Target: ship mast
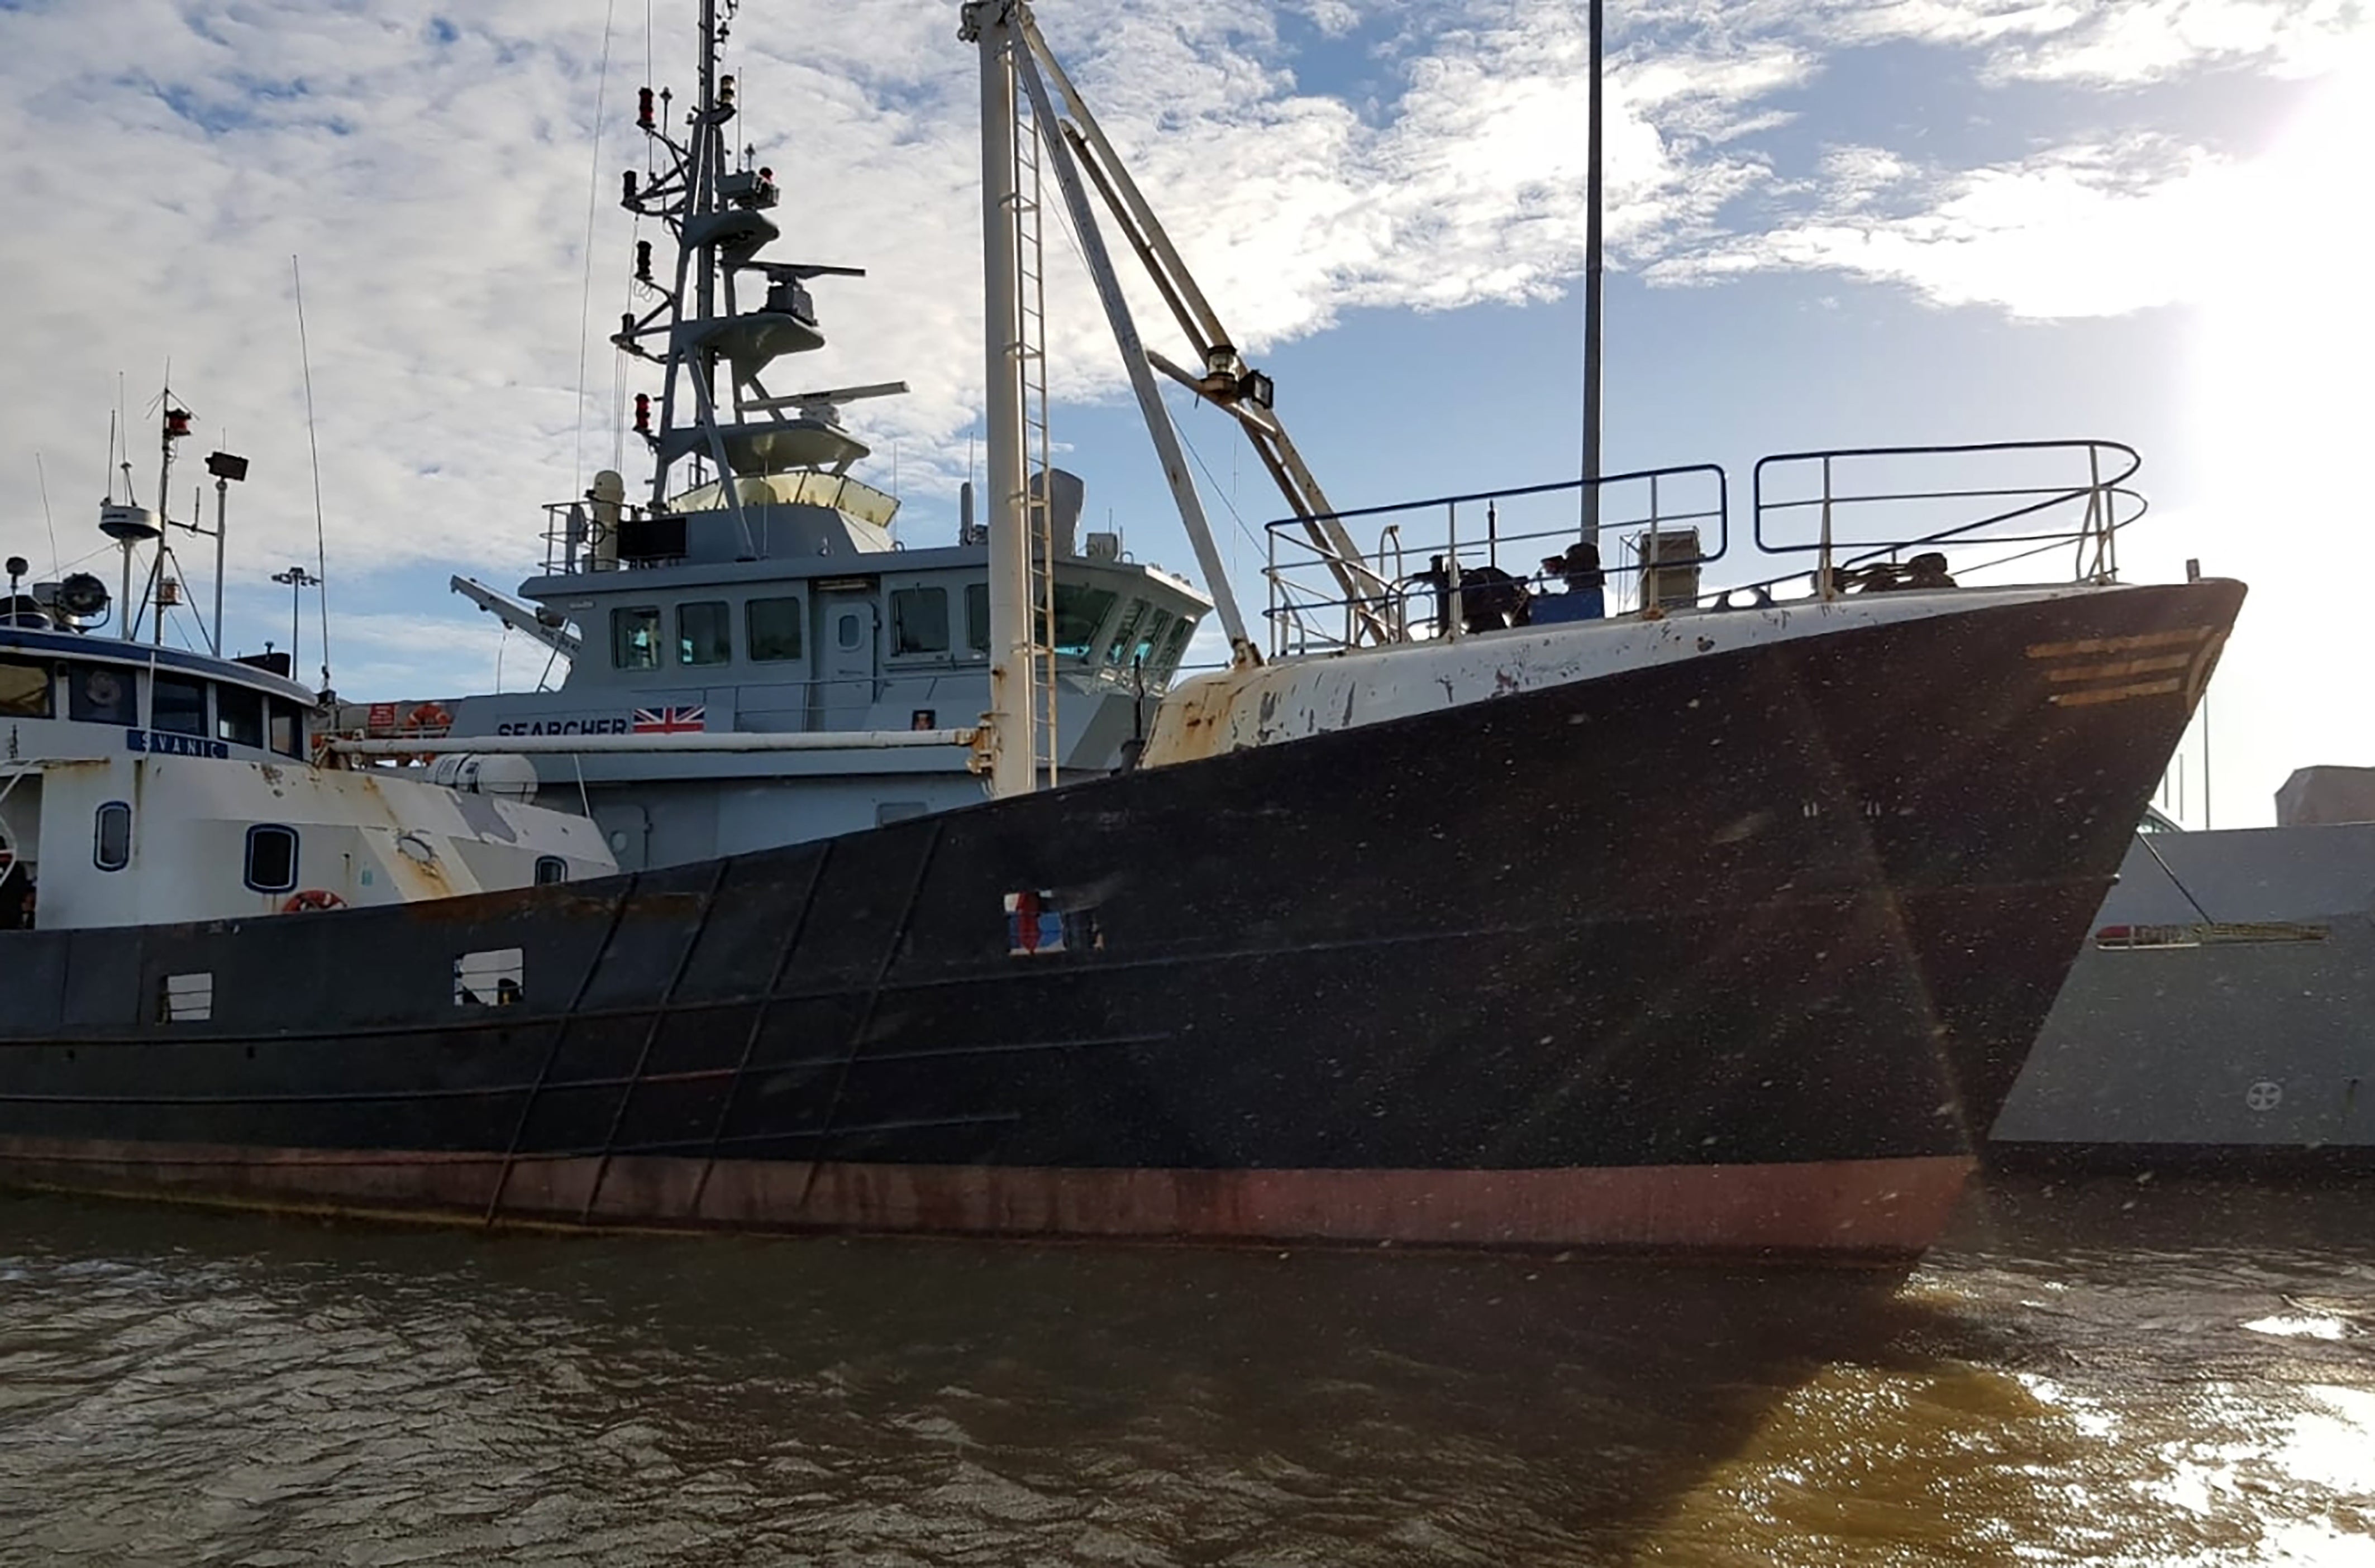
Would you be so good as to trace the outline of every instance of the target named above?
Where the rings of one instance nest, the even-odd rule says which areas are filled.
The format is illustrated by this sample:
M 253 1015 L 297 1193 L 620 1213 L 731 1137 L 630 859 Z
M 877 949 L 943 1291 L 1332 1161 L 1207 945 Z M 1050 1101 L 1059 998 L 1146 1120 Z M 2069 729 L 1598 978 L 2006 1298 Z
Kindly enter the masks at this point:
M 1024 352 L 1017 204 L 1015 40 L 1003 4 L 980 7 L 978 32 L 982 139 L 988 579 L 991 696 L 985 720 L 990 736 L 990 788 L 996 797 L 1028 793 L 1033 789 L 1036 747 L 1033 669 L 1035 649 L 1031 610 L 1032 548 L 1027 513 L 1023 405 Z M 975 25 L 975 10 L 967 9 L 967 25 Z
M 1603 0 L 1589 0 L 1587 163 L 1587 222 L 1585 264 L 1581 490 L 1584 531 L 1596 548 L 1601 530 L 1600 478 L 1602 473 L 1602 336 L 1603 95 Z
M 648 395 L 636 395 L 633 431 L 644 439 L 654 458 L 648 511 L 655 519 L 687 506 L 728 513 L 744 560 L 766 553 L 750 512 L 768 500 L 763 477 L 799 469 L 842 475 L 869 450 L 838 425 L 839 404 L 907 391 L 904 382 L 770 395 L 760 375 L 777 358 L 821 348 L 825 341 L 804 281 L 824 276 L 862 277 L 864 269 L 758 260 L 758 253 L 781 235 L 769 212 L 779 201 L 773 171 L 737 159 L 727 137 L 738 115 L 736 78 L 720 71 L 719 53 L 732 25 L 738 0 L 701 0 L 697 101 L 684 117 L 685 139 L 679 141 L 669 119 L 671 96 L 646 85 L 639 92 L 637 124 L 663 155 L 648 183 L 632 168 L 622 173 L 622 206 L 664 224 L 677 249 L 672 275 L 656 273 L 651 241 L 636 242 L 632 276 L 636 287 L 656 302 L 643 315 L 627 312 L 611 341 L 625 351 L 664 368 L 656 426 Z M 747 310 L 738 301 L 738 274 L 757 272 L 766 287 L 763 299 Z M 677 466 L 689 460 L 715 477 L 715 497 L 675 477 Z

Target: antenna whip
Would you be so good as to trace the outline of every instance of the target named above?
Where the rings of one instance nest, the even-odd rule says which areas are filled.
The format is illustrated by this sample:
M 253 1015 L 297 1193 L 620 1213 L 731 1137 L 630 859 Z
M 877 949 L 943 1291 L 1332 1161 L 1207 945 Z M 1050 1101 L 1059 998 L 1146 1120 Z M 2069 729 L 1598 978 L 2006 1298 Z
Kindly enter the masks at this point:
M 301 342 L 301 366 L 302 371 L 316 521 L 317 547 L 317 570 L 323 655 L 321 690 L 326 693 L 331 688 L 329 631 L 327 619 L 325 531 L 313 392 L 310 370 L 310 351 L 302 303 L 301 277 L 297 255 L 291 254 L 292 280 Z
M 584 432 L 588 355 L 586 339 L 589 333 L 595 233 L 600 179 L 602 135 L 608 70 L 610 57 L 616 0 L 610 0 L 606 8 L 602 53 L 597 75 L 585 246 L 584 279 L 582 292 L 573 487 L 573 495 L 583 491 Z
M 53 559 L 53 577 L 56 578 L 62 573 L 50 502 L 47 493 L 45 470 L 41 454 L 37 450 L 36 456 L 37 477 Z

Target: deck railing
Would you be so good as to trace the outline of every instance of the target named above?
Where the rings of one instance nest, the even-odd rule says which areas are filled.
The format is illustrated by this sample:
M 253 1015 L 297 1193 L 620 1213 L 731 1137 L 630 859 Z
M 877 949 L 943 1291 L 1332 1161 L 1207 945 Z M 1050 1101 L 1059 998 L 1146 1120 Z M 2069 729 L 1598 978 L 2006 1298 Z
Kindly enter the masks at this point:
M 2140 454 L 2122 443 L 2097 439 L 1914 447 L 1846 449 L 1772 455 L 1758 460 L 1753 475 L 1754 540 L 1760 554 L 1782 559 L 1814 557 L 1806 567 L 1814 591 L 1832 597 L 1873 576 L 1874 566 L 1904 566 L 1909 550 L 1945 556 L 1947 570 L 1960 582 L 2071 548 L 2071 580 L 2108 583 L 2117 578 L 2117 533 L 2144 515 L 2147 503 L 2128 483 L 2141 466 Z M 1788 582 L 1793 572 L 1769 580 L 1767 587 Z
M 1299 517 L 1268 524 L 1269 617 L 1272 654 L 1322 652 L 1379 640 L 1396 642 L 1462 634 L 1516 598 L 1553 584 L 1543 562 L 1589 539 L 1599 544 L 1610 613 L 1638 606 L 1644 589 L 1671 605 L 1684 584 L 1694 599 L 1701 569 L 1723 557 L 1728 547 L 1728 479 L 1718 466 L 1696 465 L 1428 499 L 1335 513 L 1357 540 L 1373 533 L 1377 542 L 1365 572 L 1343 575 L 1375 586 L 1348 597 L 1323 539 Z
M 2118 532 L 2144 515 L 2145 500 L 2128 485 L 2141 464 L 2133 448 L 2104 440 L 1826 450 L 1766 456 L 1754 466 L 1752 546 L 1747 566 L 1730 559 L 1730 479 L 1720 466 L 1696 465 L 1436 498 L 1335 513 L 1357 541 L 1375 536 L 1375 550 L 1360 564 L 1334 560 L 1320 531 L 1300 517 L 1268 524 L 1268 610 L 1272 654 L 1299 654 L 1474 632 L 1525 622 L 1562 576 L 1549 562 L 1581 541 L 1598 544 L 1606 615 L 1655 614 L 1713 601 L 1749 602 L 1998 580 L 2012 566 L 2040 581 L 2030 562 L 2070 549 L 2068 581 L 2115 581 Z M 1374 585 L 1348 596 L 1345 582 Z

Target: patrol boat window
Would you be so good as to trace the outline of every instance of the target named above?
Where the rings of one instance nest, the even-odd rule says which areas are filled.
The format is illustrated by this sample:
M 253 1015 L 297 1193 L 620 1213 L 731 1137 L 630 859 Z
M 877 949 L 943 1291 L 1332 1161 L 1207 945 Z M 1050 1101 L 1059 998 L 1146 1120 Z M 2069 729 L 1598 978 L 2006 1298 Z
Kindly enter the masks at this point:
M 136 721 L 136 683 L 129 672 L 103 666 L 68 665 L 69 717 L 74 721 L 132 726 Z
M 729 607 L 723 600 L 682 604 L 678 607 L 679 662 L 686 666 L 707 666 L 729 663 L 732 656 Z
M 1054 630 L 1052 637 L 1046 636 L 1046 616 L 1037 616 L 1045 641 L 1058 657 L 1086 661 L 1098 632 L 1119 596 L 1115 591 L 1058 583 L 1054 591 Z
M 892 654 L 945 654 L 951 646 L 946 589 L 939 587 L 914 587 L 893 590 L 890 595 L 892 625 Z
M 198 737 L 207 735 L 206 684 L 198 679 L 160 673 L 153 677 L 150 728 L 161 732 Z
M 1156 659 L 1152 662 L 1148 675 L 1148 679 L 1157 681 L 1167 680 L 1177 666 L 1194 631 L 1195 622 L 1183 617 L 1173 628 L 1168 641 Z
M 966 584 L 964 596 L 968 650 L 974 656 L 987 657 L 990 646 L 988 591 L 987 583 L 975 583 Z
M 1139 600 L 1124 618 L 1119 631 L 1109 645 L 1106 663 L 1126 672 L 1141 668 L 1150 679 L 1156 678 L 1159 652 L 1164 646 L 1174 619 L 1170 612 Z
M 655 607 L 635 607 L 612 610 L 613 658 L 614 667 L 624 669 L 648 669 L 660 667 L 659 610 Z
M 752 662 L 774 662 L 797 660 L 802 657 L 802 602 L 798 597 L 754 598 L 747 606 L 748 655 Z
M 31 718 L 48 718 L 52 711 L 52 677 L 48 666 L 0 660 L 0 715 Z
M 216 738 L 231 744 L 259 749 L 264 745 L 265 701 L 263 694 L 245 688 L 225 685 L 216 689 Z

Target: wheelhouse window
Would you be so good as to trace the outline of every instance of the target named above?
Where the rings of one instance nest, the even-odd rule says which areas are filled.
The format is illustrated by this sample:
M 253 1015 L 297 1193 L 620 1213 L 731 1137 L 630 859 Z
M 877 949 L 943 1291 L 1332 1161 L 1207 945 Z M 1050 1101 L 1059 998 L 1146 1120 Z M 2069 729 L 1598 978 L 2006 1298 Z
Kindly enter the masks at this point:
M 940 586 L 895 589 L 890 595 L 892 629 L 892 654 L 896 655 L 946 654 L 951 646 L 947 591 Z
M 991 647 L 988 590 L 987 583 L 973 583 L 966 585 L 964 595 L 968 650 L 975 657 L 987 657 Z
M 778 662 L 798 660 L 803 656 L 802 621 L 803 601 L 798 597 L 754 598 L 748 602 L 746 614 L 748 655 L 752 662 Z
M 568 866 L 564 858 L 555 855 L 543 855 L 537 859 L 534 868 L 534 883 L 539 887 L 564 883 L 568 878 Z
M 1150 679 L 1157 675 L 1158 656 L 1172 628 L 1172 613 L 1143 601 L 1135 601 L 1125 614 L 1108 645 L 1105 663 L 1126 673 L 1141 667 Z
M 48 666 L 0 660 L 0 715 L 23 718 L 48 718 L 52 712 L 52 675 Z
M 301 760 L 305 754 L 305 737 L 302 712 L 296 704 L 276 698 L 267 700 L 269 749 L 278 754 Z
M 614 667 L 621 669 L 653 669 L 660 666 L 660 613 L 656 606 L 614 608 L 611 617 Z
M 111 872 L 120 870 L 129 864 L 132 842 L 132 811 L 127 802 L 107 802 L 96 809 L 94 831 L 94 861 L 99 869 Z
M 160 672 L 153 675 L 150 728 L 161 732 L 199 737 L 207 736 L 206 683 L 198 679 Z
M 235 745 L 261 749 L 265 743 L 265 714 L 266 700 L 263 694 L 245 688 L 223 685 L 216 689 L 216 738 Z
M 1134 636 L 1150 607 L 1145 600 L 1133 598 L 1126 606 L 1105 646 L 1101 663 L 1107 666 L 1127 666 Z
M 732 655 L 729 606 L 722 600 L 681 604 L 678 607 L 679 662 L 686 666 L 714 666 L 730 662 Z
M 1111 590 L 1059 583 L 1055 586 L 1053 632 L 1048 635 L 1044 610 L 1038 616 L 1044 640 L 1058 657 L 1084 661 L 1089 658 L 1098 632 L 1116 604 L 1119 595 Z
M 297 880 L 299 843 L 296 831 L 282 825 L 258 824 L 250 827 L 247 833 L 244 875 L 245 886 L 259 892 L 280 893 L 294 890 Z
M 1152 681 L 1167 680 L 1176 668 L 1191 638 L 1196 625 L 1192 619 L 1182 618 L 1175 625 L 1160 654 L 1150 665 L 1148 678 Z
M 77 722 L 109 724 L 129 727 L 136 722 L 136 681 L 130 671 L 106 666 L 68 665 L 68 718 Z

